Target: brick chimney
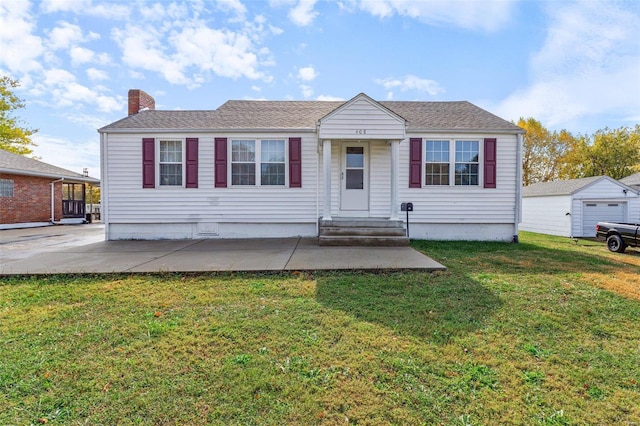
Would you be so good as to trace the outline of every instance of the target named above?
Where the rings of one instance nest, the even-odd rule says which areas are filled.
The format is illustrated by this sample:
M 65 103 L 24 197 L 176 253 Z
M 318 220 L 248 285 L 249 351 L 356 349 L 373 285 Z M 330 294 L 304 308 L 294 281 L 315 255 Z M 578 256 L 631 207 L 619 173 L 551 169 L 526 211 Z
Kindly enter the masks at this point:
M 137 113 L 143 109 L 146 108 L 150 110 L 155 110 L 155 99 L 143 91 L 138 89 L 130 89 L 128 93 L 128 115 L 132 115 Z

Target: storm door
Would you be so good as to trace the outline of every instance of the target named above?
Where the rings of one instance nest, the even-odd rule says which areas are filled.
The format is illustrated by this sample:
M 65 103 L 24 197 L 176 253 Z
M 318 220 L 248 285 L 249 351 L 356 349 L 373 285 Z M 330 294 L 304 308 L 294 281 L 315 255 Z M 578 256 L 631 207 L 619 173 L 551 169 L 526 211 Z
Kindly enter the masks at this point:
M 341 148 L 341 171 L 340 178 L 341 188 L 340 207 L 341 213 L 350 216 L 368 216 L 369 208 L 369 168 L 368 145 L 361 143 L 344 143 Z

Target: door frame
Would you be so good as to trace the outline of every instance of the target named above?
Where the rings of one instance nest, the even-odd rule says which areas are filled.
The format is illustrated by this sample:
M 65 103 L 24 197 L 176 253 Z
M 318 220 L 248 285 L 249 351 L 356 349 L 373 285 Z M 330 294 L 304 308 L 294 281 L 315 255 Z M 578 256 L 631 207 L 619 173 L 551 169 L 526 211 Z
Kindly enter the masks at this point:
M 340 158 L 339 179 L 340 183 L 339 200 L 339 216 L 346 217 L 369 217 L 370 213 L 370 146 L 368 141 L 343 141 L 340 145 Z M 363 192 L 361 195 L 366 198 L 362 203 L 362 209 L 355 209 L 350 206 L 345 206 L 344 200 L 351 197 L 353 193 L 347 195 L 347 191 L 353 191 L 346 189 L 346 176 L 347 160 L 346 153 L 347 147 L 359 147 L 363 148 Z

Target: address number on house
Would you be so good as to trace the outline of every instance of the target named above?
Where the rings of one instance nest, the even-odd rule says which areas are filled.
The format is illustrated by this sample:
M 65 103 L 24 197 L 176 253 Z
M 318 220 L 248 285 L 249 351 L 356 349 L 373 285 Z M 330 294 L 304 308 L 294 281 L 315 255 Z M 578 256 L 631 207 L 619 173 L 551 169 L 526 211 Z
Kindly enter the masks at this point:
M 367 130 L 365 129 L 356 129 L 354 134 L 363 135 L 367 134 Z

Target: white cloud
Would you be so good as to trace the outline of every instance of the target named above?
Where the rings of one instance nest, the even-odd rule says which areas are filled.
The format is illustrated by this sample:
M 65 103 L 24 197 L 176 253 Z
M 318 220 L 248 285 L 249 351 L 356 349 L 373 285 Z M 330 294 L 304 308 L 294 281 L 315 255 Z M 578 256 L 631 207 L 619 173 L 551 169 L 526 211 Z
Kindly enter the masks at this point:
M 318 74 L 313 67 L 314 66 L 307 66 L 309 67 L 304 67 L 299 69 L 298 72 L 298 78 L 303 81 L 311 81 L 315 79 L 318 75 Z
M 41 38 L 33 34 L 35 31 L 35 23 L 30 13 L 30 3 L 23 1 L 5 1 L 0 3 L 0 39 L 2 42 L 2 54 L 0 54 L 0 65 L 4 65 L 11 71 L 15 73 L 25 73 L 39 70 L 43 67 L 38 59 L 44 51 Z
M 92 50 L 82 47 L 74 47 L 70 49 L 69 53 L 71 60 L 72 65 L 76 66 L 77 65 L 86 63 L 90 62 L 95 58 L 95 54 Z
M 260 70 L 261 66 L 272 64 L 273 60 L 269 49 L 256 47 L 250 34 L 240 31 L 236 32 L 226 29 L 216 29 L 208 27 L 204 21 L 194 19 L 190 21 L 176 21 L 161 28 L 156 26 L 139 26 L 129 25 L 124 29 L 114 29 L 111 34 L 122 50 L 124 63 L 132 68 L 160 73 L 169 83 L 184 85 L 191 88 L 197 87 L 205 81 L 207 73 L 212 73 L 218 76 L 236 79 L 242 77 L 254 80 L 261 79 L 268 82 L 272 78 Z
M 100 177 L 100 162 L 99 139 L 96 133 L 96 137 L 81 143 L 75 143 L 67 139 L 38 133 L 32 138 L 37 145 L 34 149 L 34 155 L 42 159 L 41 161 L 78 173 L 82 173 L 83 168 L 88 168 L 89 175 L 93 177 Z
M 246 7 L 238 0 L 217 0 L 217 8 L 222 11 L 227 13 L 231 13 L 235 15 L 234 19 L 238 20 L 243 19 L 247 11 Z
M 569 4 L 559 3 L 549 3 L 547 12 L 550 18 L 546 39 L 541 49 L 532 57 L 530 65 L 532 79 L 529 86 L 513 93 L 493 109 L 508 120 L 531 116 L 552 127 L 561 127 L 569 123 L 578 123 L 582 120 L 586 126 L 594 126 L 587 122 L 589 116 L 602 115 L 617 116 L 621 122 L 630 116 L 629 111 L 640 111 L 640 103 L 640 14 L 613 2 L 577 2 Z M 594 127 L 603 127 L 602 123 Z
M 124 110 L 124 102 L 122 99 L 114 98 L 105 94 L 108 89 L 102 86 L 90 88 L 81 84 L 76 81 L 76 77 L 71 73 L 62 69 L 52 69 L 44 72 L 44 82 L 36 84 L 35 90 L 40 92 L 49 94 L 51 99 L 51 104 L 55 107 L 69 107 L 76 109 L 84 105 L 90 105 L 102 112 L 112 112 Z
M 112 120 L 99 115 L 80 113 L 75 111 L 72 113 L 66 113 L 62 116 L 71 122 L 75 123 L 87 129 L 93 131 L 109 124 Z
M 111 19 L 125 19 L 129 17 L 131 13 L 131 7 L 111 2 L 104 4 L 93 5 L 92 0 L 43 0 L 40 5 L 41 10 L 45 13 L 66 12 L 70 12 L 82 15 L 88 15 Z
M 300 87 L 301 90 L 304 98 L 308 98 L 312 96 L 314 92 L 312 87 L 307 85 L 302 84 Z
M 319 13 L 313 9 L 317 0 L 299 0 L 297 5 L 289 10 L 289 17 L 293 23 L 299 26 L 306 26 L 310 25 L 318 14 Z
M 515 1 L 505 0 L 480 1 L 462 0 L 446 1 L 442 0 L 359 0 L 359 8 L 375 16 L 382 18 L 388 18 L 397 15 L 416 19 L 427 24 L 446 25 L 452 25 L 472 30 L 495 31 L 510 23 Z M 347 10 L 351 8 L 341 4 L 341 9 Z
M 95 81 L 101 81 L 108 80 L 109 76 L 107 72 L 102 70 L 99 70 L 95 68 L 88 68 L 86 71 L 87 76 L 90 80 Z
M 391 93 L 387 96 L 389 99 L 393 96 L 392 89 L 398 89 L 403 92 L 411 90 L 421 92 L 425 92 L 433 96 L 445 92 L 444 88 L 442 87 L 434 80 L 422 79 L 416 76 L 408 75 L 401 79 L 387 78 L 389 79 L 376 79 L 375 83 L 381 85 Z
M 328 95 L 319 95 L 316 99 L 319 101 L 344 101 L 344 98 Z
M 49 47 L 53 49 L 66 49 L 83 41 L 84 37 L 82 33 L 82 29 L 77 25 L 66 22 L 61 22 L 57 27 L 50 31 L 49 36 Z

